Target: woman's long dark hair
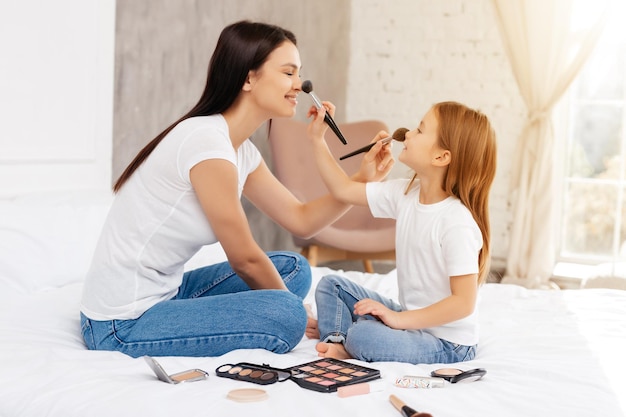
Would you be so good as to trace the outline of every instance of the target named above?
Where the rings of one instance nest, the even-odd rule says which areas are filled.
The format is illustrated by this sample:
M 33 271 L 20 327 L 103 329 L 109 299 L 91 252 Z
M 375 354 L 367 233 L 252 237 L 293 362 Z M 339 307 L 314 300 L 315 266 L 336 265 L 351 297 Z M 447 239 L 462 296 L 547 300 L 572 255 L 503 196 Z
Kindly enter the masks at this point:
M 222 113 L 232 105 L 238 96 L 250 71 L 259 69 L 267 59 L 270 53 L 284 42 L 288 41 L 296 45 L 296 39 L 293 33 L 277 26 L 261 23 L 246 21 L 240 21 L 225 27 L 221 33 L 209 64 L 206 85 L 198 102 L 189 112 L 173 123 L 158 135 L 141 150 L 123 172 L 114 185 L 113 190 L 116 194 L 128 179 L 150 154 L 167 134 L 179 123 L 188 118 L 198 116 L 205 116 Z

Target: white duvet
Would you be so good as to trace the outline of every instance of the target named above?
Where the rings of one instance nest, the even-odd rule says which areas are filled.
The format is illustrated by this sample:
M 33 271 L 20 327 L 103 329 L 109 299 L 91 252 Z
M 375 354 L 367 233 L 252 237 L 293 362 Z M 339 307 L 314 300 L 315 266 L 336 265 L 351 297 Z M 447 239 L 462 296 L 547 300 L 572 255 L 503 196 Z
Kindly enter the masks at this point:
M 81 283 L 29 295 L 5 292 L 0 297 L 0 416 L 12 417 L 25 416 L 228 416 L 246 415 L 265 416 L 342 416 L 359 414 L 369 416 L 399 415 L 387 400 L 393 393 L 415 409 L 439 416 L 625 416 L 626 370 L 623 352 L 626 338 L 626 292 L 614 290 L 532 291 L 513 286 L 490 284 L 483 287 L 479 308 L 481 319 L 481 340 L 476 360 L 457 365 L 464 370 L 483 366 L 488 374 L 480 381 L 434 389 L 406 389 L 393 386 L 394 378 L 405 375 L 427 375 L 438 365 L 413 365 L 402 363 L 373 363 L 367 365 L 381 370 L 383 391 L 348 398 L 306 390 L 289 381 L 262 387 L 269 395 L 268 400 L 252 403 L 237 403 L 225 398 L 231 389 L 258 386 L 215 376 L 215 369 L 222 364 L 244 361 L 278 367 L 287 367 L 316 359 L 315 340 L 304 339 L 292 353 L 280 355 L 261 350 L 239 350 L 214 358 L 158 358 L 169 374 L 189 368 L 199 368 L 210 372 L 208 380 L 171 386 L 158 380 L 142 359 L 134 359 L 119 353 L 86 351 L 80 337 L 78 311 Z M 395 274 L 369 275 L 351 272 L 348 276 L 393 294 Z M 325 268 L 314 268 L 316 279 L 331 271 Z
M 232 389 L 260 387 L 254 384 L 217 377 L 214 370 L 226 363 L 249 362 L 283 368 L 316 360 L 315 341 L 304 338 L 294 351 L 280 355 L 261 350 L 240 350 L 212 358 L 165 357 L 157 359 L 169 374 L 191 368 L 199 368 L 209 372 L 208 380 L 175 385 L 160 382 L 142 358 L 134 359 L 117 352 L 87 351 L 80 337 L 78 306 L 81 292 L 81 280 L 111 197 L 81 195 L 25 198 L 0 203 L 0 417 L 243 416 L 400 416 L 387 399 L 394 394 L 416 410 L 430 413 L 436 417 L 456 416 L 499 417 L 516 416 L 611 417 L 626 416 L 626 360 L 623 352 L 626 345 L 626 290 L 582 290 L 560 291 L 527 290 L 517 286 L 489 284 L 482 287 L 479 305 L 481 336 L 476 360 L 455 365 L 460 369 L 485 368 L 488 374 L 480 381 L 431 389 L 408 389 L 394 386 L 395 379 L 404 375 L 426 376 L 441 365 L 414 365 L 403 363 L 371 363 L 366 365 L 380 370 L 382 378 L 377 385 L 382 391 L 340 399 L 336 393 L 320 393 L 304 389 L 289 381 L 261 387 L 267 391 L 268 400 L 250 403 L 238 403 L 226 398 Z M 338 272 L 394 298 L 396 290 L 395 271 L 382 275 L 314 268 L 314 284 L 325 274 Z M 210 251 L 196 260 L 196 266 L 221 255 Z M 306 301 L 313 303 L 312 292 Z

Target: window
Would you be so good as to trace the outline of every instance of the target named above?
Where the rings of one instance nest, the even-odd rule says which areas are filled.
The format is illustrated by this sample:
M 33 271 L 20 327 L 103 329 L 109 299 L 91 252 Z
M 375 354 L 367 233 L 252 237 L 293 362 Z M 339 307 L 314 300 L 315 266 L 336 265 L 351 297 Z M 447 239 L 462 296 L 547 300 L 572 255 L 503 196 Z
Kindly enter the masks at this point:
M 611 13 L 615 17 L 609 23 L 595 51 L 572 86 L 569 98 L 569 133 L 566 146 L 564 173 L 559 261 L 591 265 L 606 264 L 614 274 L 622 261 L 626 266 L 626 31 L 617 17 L 624 15 L 626 9 Z

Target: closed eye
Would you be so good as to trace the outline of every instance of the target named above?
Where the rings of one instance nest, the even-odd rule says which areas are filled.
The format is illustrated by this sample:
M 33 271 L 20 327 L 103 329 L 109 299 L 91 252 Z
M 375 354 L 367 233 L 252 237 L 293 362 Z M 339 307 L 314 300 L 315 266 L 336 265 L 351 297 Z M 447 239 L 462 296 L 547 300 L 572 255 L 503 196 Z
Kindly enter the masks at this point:
M 285 75 L 286 75 L 290 77 L 294 76 L 295 74 L 299 74 L 299 70 L 297 66 L 293 64 L 284 64 L 283 67 Z

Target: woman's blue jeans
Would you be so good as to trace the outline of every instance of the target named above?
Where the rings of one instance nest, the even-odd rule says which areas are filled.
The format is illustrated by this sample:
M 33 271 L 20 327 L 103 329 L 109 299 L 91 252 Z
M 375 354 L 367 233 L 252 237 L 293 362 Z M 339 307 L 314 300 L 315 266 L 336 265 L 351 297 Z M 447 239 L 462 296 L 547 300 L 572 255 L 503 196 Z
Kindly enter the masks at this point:
M 287 252 L 271 252 L 267 254 L 276 267 L 289 290 L 251 290 L 243 280 L 238 277 L 227 262 L 208 266 L 185 273 L 178 294 L 171 300 L 160 302 L 148 310 L 139 318 L 132 320 L 94 321 L 81 314 L 82 335 L 88 348 L 94 350 L 115 350 L 134 357 L 146 355 L 155 356 L 218 356 L 235 349 L 252 349 L 259 348 L 278 353 L 288 352 L 298 344 L 304 335 L 308 317 L 302 302 L 311 287 L 311 269 L 306 259 L 297 253 Z
M 343 343 L 346 350 L 353 358 L 368 362 L 381 361 L 406 362 L 414 364 L 451 363 L 474 359 L 476 346 L 459 345 L 436 337 L 426 331 L 420 330 L 398 330 L 390 328 L 373 316 L 358 316 L 354 314 L 354 304 L 361 299 L 368 298 L 379 302 L 394 311 L 403 311 L 400 304 L 373 291 L 365 288 L 344 277 L 333 275 L 329 275 L 322 278 L 316 289 L 315 295 L 320 335 L 320 341 Z

